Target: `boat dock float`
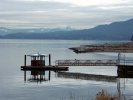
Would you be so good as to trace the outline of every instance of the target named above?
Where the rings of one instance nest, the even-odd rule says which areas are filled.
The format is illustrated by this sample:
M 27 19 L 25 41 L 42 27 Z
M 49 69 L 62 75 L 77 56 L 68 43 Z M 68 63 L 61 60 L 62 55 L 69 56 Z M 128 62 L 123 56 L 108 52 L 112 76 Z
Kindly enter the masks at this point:
M 45 78 L 45 71 L 49 71 L 48 76 L 48 80 L 50 80 L 51 76 L 51 71 L 56 71 L 54 72 L 61 71 L 68 71 L 68 67 L 61 67 L 53 65 L 51 65 L 51 55 L 49 54 L 50 55 L 46 55 L 38 53 L 37 54 L 27 55 L 24 56 L 24 66 L 21 66 L 21 70 L 24 71 L 24 81 L 26 81 L 27 80 L 26 75 L 26 71 L 30 71 L 33 78 L 33 80 L 38 80 L 42 81 L 43 79 L 44 76 Z M 27 65 L 26 63 L 27 57 L 28 55 L 31 59 L 31 65 Z M 46 65 L 45 62 L 45 57 L 48 57 L 49 61 L 49 65 Z M 37 77 L 40 76 L 40 78 Z

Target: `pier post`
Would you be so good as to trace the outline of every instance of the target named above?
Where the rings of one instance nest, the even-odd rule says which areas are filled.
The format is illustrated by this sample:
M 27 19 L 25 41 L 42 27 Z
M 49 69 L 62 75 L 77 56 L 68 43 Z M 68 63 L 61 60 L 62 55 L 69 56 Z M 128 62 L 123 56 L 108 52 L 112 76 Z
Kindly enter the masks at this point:
M 24 57 L 24 66 L 26 66 L 26 54 Z
M 26 83 L 26 69 L 24 72 L 24 80 Z M 26 66 L 26 54 L 24 57 L 24 66 Z
M 120 65 L 120 61 L 121 53 L 119 51 L 118 56 L 118 65 Z
M 49 66 L 51 66 L 51 55 L 49 53 Z
M 49 81 L 51 77 L 51 71 L 49 69 Z
M 49 53 L 49 66 L 51 66 L 51 55 Z M 49 69 L 49 81 L 51 77 L 51 71 Z
M 42 80 L 42 78 L 41 73 L 40 75 L 40 84 Z
M 24 71 L 24 80 L 26 83 L 26 71 Z

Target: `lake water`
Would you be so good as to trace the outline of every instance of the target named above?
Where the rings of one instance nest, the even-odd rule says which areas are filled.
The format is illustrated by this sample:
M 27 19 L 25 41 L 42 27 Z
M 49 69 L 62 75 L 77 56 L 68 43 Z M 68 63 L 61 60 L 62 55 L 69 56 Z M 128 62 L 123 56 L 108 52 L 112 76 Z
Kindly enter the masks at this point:
M 64 59 L 117 59 L 117 53 L 94 53 L 76 54 L 67 48 L 71 47 L 88 44 L 92 44 L 99 43 L 99 41 L 95 41 L 69 40 L 11 40 L 1 39 L 0 42 L 0 100 L 72 100 L 73 97 L 74 99 L 75 100 L 88 100 L 95 99 L 95 95 L 100 91 L 103 89 L 114 95 L 117 94 L 117 83 L 115 82 L 110 82 L 96 81 L 88 80 L 72 79 L 68 79 L 55 77 L 55 73 L 53 72 L 52 71 L 52 76 L 50 81 L 43 82 L 41 83 L 31 82 L 27 81 L 25 84 L 23 77 L 23 73 L 20 69 L 20 66 L 24 64 L 24 55 L 27 54 L 31 54 L 39 52 L 45 54 L 49 54 L 49 52 L 52 56 L 52 64 L 55 64 L 55 60 Z M 83 67 L 70 67 L 70 71 L 73 72 L 79 72 L 95 74 L 109 75 L 116 76 L 117 74 L 117 70 L 116 66 L 112 66 L 108 67 L 107 66 L 87 67 L 81 66 Z M 122 88 L 122 92 L 128 100 L 129 100 L 133 99 L 133 83 L 132 79 L 121 79 L 121 82 L 127 84 L 121 86 Z M 132 58 L 133 54 L 125 54 L 126 58 Z M 26 76 L 30 78 L 30 75 Z

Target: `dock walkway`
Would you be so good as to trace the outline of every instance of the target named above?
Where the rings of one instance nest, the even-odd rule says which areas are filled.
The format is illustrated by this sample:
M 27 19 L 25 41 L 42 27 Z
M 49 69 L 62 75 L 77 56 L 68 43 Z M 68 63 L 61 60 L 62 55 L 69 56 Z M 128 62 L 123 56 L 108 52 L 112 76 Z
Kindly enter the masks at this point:
M 57 66 L 116 66 L 118 63 L 118 61 L 116 60 L 56 60 L 55 63 Z

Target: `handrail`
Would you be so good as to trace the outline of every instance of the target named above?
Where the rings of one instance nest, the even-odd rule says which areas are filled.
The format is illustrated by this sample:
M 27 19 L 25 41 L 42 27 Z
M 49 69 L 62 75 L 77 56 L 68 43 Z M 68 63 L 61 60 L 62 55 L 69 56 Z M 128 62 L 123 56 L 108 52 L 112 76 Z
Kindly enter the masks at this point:
M 56 60 L 55 63 L 57 66 L 113 66 L 118 64 L 118 60 L 84 60 L 74 59 L 76 60 L 71 59 L 67 59 L 65 60 Z

